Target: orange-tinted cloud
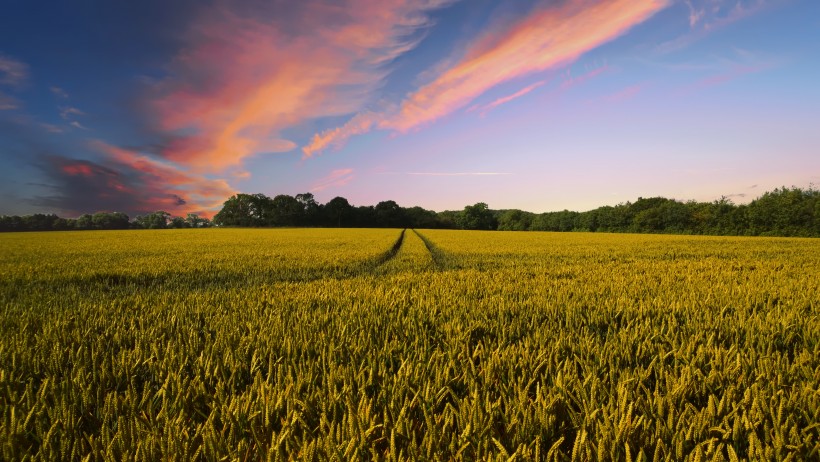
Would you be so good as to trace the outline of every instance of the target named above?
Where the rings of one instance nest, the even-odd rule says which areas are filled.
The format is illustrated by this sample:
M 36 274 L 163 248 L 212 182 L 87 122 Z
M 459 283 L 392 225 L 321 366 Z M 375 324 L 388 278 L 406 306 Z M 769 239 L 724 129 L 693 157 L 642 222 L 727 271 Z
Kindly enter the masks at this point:
M 311 189 L 310 192 L 318 192 L 329 188 L 343 186 L 349 183 L 354 178 L 353 173 L 354 169 L 349 168 L 339 169 L 333 171 L 327 176 L 317 181 Z
M 202 175 L 190 173 L 170 163 L 161 161 L 135 151 L 114 146 L 98 141 L 91 144 L 97 150 L 105 154 L 110 161 L 112 169 L 121 172 L 139 187 L 134 208 L 149 211 L 162 209 L 175 214 L 196 213 L 206 216 L 212 216 L 228 197 L 237 192 L 223 179 L 213 179 Z
M 283 137 L 283 131 L 310 119 L 347 114 L 358 111 L 365 105 L 388 71 L 386 64 L 418 43 L 416 31 L 428 24 L 427 12 L 452 0 L 351 0 L 331 2 L 310 0 L 271 7 L 288 9 L 287 14 L 257 8 L 252 11 L 234 11 L 229 3 L 220 4 L 200 14 L 187 34 L 187 45 L 169 67 L 170 76 L 156 85 L 157 96 L 151 105 L 158 118 L 157 124 L 162 131 L 174 135 L 163 154 L 172 161 L 193 167 L 202 172 L 218 172 L 241 163 L 247 156 L 269 152 L 288 152 L 297 146 Z
M 314 135 L 310 143 L 302 148 L 305 158 L 311 157 L 315 154 L 326 149 L 330 146 L 340 147 L 346 140 L 352 136 L 369 132 L 381 116 L 372 112 L 365 112 L 356 115 L 349 121 L 342 126 L 319 133 Z
M 504 29 L 494 29 L 478 39 L 463 57 L 446 67 L 430 82 L 407 96 L 397 109 L 376 114 L 368 113 L 362 119 L 359 114 L 344 126 L 317 134 L 303 150 L 307 158 L 330 146 L 338 146 L 351 136 L 377 128 L 405 132 L 434 121 L 464 107 L 486 91 L 502 83 L 570 63 L 586 52 L 621 35 L 668 5 L 669 0 L 568 0 L 558 7 L 547 4 L 526 17 Z M 531 92 L 537 84 L 514 94 L 491 103 L 486 108 L 494 107 Z M 590 76 L 606 71 L 604 67 L 591 71 Z
M 82 163 L 65 164 L 61 168 L 63 172 L 69 175 L 91 176 L 93 173 L 92 167 L 90 165 Z
M 464 58 L 437 78 L 408 97 L 397 114 L 380 123 L 380 127 L 405 132 L 438 119 L 464 106 L 489 89 L 501 83 L 572 62 L 584 53 L 623 34 L 632 27 L 644 21 L 669 3 L 665 0 L 570 0 L 559 7 L 545 8 L 530 15 L 525 19 L 515 24 L 502 34 L 493 34 L 492 39 L 478 40 L 479 46 L 468 52 Z

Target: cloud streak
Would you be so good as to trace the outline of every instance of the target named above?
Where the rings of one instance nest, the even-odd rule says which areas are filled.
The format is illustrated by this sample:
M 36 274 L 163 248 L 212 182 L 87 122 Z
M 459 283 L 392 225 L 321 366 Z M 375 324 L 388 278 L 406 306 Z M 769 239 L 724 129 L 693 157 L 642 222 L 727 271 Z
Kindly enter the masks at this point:
M 686 48 L 716 30 L 721 29 L 758 13 L 782 0 L 687 0 L 683 3 L 687 8 L 690 32 L 669 41 L 659 44 L 656 50 L 661 54 L 669 53 Z
M 18 87 L 27 81 L 29 72 L 28 67 L 25 63 L 0 54 L 0 85 Z
M 419 176 L 501 176 L 512 175 L 512 173 L 506 172 L 407 172 L 406 175 Z
M 162 210 L 178 215 L 196 213 L 210 218 L 228 196 L 237 193 L 225 181 L 192 174 L 174 165 L 135 151 L 114 146 L 95 139 L 89 144 L 90 152 L 102 153 L 102 158 L 98 160 L 77 159 L 58 154 L 46 154 L 40 160 L 38 165 L 50 180 L 47 186 L 54 193 L 35 197 L 31 202 L 37 206 L 56 209 L 63 213 L 74 215 L 99 211 L 123 211 L 133 216 L 139 214 Z
M 462 58 L 456 60 L 429 82 L 408 95 L 395 110 L 383 113 L 380 117 L 367 116 L 367 124 L 357 123 L 321 133 L 314 138 L 313 142 L 304 148 L 306 155 L 312 155 L 330 146 L 337 146 L 351 136 L 376 128 L 404 133 L 431 123 L 464 107 L 481 95 L 500 84 L 571 63 L 586 52 L 620 36 L 636 25 L 641 23 L 669 4 L 668 0 L 570 0 L 557 7 L 543 1 L 540 7 L 522 19 L 504 28 L 496 27 L 475 41 Z M 535 87 L 522 89 L 524 93 L 497 100 L 499 105 L 532 91 Z
M 489 111 L 499 106 L 524 96 L 539 87 L 545 84 L 547 80 L 542 80 L 525 87 L 514 93 L 497 99 L 487 104 L 476 109 L 480 111 L 483 115 Z
M 347 168 L 343 169 L 338 169 L 333 171 L 327 176 L 317 181 L 311 189 L 310 192 L 319 192 L 328 189 L 347 185 L 354 177 L 352 168 Z
M 381 115 L 371 112 L 365 112 L 356 115 L 350 120 L 342 126 L 319 133 L 314 135 L 309 144 L 302 148 L 304 158 L 309 158 L 322 151 L 332 146 L 339 148 L 343 145 L 346 140 L 355 135 L 367 133 L 376 125 Z
M 605 1 L 569 1 L 559 7 L 548 7 L 535 12 L 514 25 L 494 40 L 478 40 L 478 46 L 468 52 L 464 58 L 437 78 L 409 96 L 402 104 L 399 113 L 381 123 L 381 127 L 405 132 L 441 118 L 466 105 L 476 97 L 503 82 L 570 63 L 586 52 L 618 37 L 637 24 L 643 22 L 668 4 L 663 0 L 609 0 Z
M 186 34 L 186 45 L 169 66 L 170 76 L 156 84 L 150 110 L 160 131 L 172 137 L 162 154 L 169 159 L 203 172 L 217 172 L 240 165 L 246 157 L 261 153 L 289 152 L 297 145 L 283 136 L 283 131 L 311 119 L 348 114 L 361 110 L 389 72 L 388 65 L 393 59 L 413 48 L 420 41 L 417 32 L 430 24 L 427 14 L 452 0 L 350 0 L 335 2 L 311 0 L 273 8 L 293 10 L 287 12 L 267 10 L 261 7 L 248 12 L 222 4 L 203 10 Z

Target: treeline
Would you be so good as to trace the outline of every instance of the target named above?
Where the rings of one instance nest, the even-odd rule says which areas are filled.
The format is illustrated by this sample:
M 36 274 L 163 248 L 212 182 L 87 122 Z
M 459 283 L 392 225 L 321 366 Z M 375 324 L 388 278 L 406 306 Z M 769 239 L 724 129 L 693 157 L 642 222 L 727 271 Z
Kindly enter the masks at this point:
M 783 187 L 764 194 L 748 204 L 736 205 L 726 197 L 712 202 L 680 201 L 660 197 L 644 198 L 612 206 L 604 206 L 586 212 L 562 211 L 537 214 L 520 210 L 491 210 L 485 202 L 470 205 L 459 211 L 436 212 L 419 207 L 404 208 L 391 200 L 380 202 L 374 206 L 353 206 L 344 197 L 337 197 L 324 204 L 318 203 L 312 194 L 278 195 L 272 198 L 262 194 L 237 194 L 227 200 L 212 222 L 193 213 L 179 218 L 161 210 L 131 219 L 120 212 L 87 214 L 75 219 L 61 218 L 55 215 L 0 216 L 0 231 L 38 231 L 61 230 L 195 228 L 212 226 L 243 227 L 367 227 L 536 231 L 573 231 L 763 236 L 820 236 L 820 191 L 811 187 L 807 189 Z
M 660 197 L 644 198 L 614 206 L 606 206 L 585 212 L 563 211 L 537 214 L 516 210 L 505 210 L 496 214 L 498 222 L 495 229 L 504 230 L 571 231 L 686 234 L 719 235 L 820 237 L 820 191 L 811 187 L 807 189 L 783 187 L 766 193 L 747 204 L 736 205 L 725 197 L 712 202 L 680 201 Z
M 353 206 L 344 197 L 337 197 L 324 204 L 317 203 L 312 194 L 266 196 L 262 194 L 239 194 L 226 201 L 223 208 L 213 219 L 218 226 L 261 227 L 294 226 L 432 228 L 532 231 L 570 231 L 769 236 L 820 236 L 820 191 L 811 187 L 807 189 L 784 187 L 764 194 L 748 204 L 736 205 L 726 197 L 712 202 L 680 201 L 660 197 L 646 198 L 613 206 L 604 206 L 586 212 L 564 211 L 537 214 L 520 210 L 491 210 L 485 202 L 467 206 L 461 211 L 436 212 L 419 207 L 403 208 L 393 201 L 383 201 L 374 206 Z
M 158 211 L 135 217 L 132 221 L 126 213 L 116 212 L 100 212 L 92 214 L 84 214 L 77 218 L 62 218 L 54 214 L 38 214 L 23 216 L 0 216 L 0 232 L 31 231 L 104 230 L 145 229 L 186 228 L 199 228 L 212 226 L 211 221 L 196 214 L 189 214 L 185 217 L 174 216 L 164 211 Z

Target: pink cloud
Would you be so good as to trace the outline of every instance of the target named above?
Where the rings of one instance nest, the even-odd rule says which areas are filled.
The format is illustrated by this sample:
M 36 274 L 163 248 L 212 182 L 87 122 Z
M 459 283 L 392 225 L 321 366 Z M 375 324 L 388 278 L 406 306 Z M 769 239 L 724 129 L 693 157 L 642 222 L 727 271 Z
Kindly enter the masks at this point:
M 133 150 L 125 149 L 107 144 L 101 141 L 94 141 L 91 146 L 96 150 L 105 154 L 112 166 L 134 180 L 140 189 L 134 191 L 135 209 L 148 210 L 156 210 L 163 209 L 177 214 L 196 213 L 206 216 L 212 216 L 228 197 L 237 193 L 224 179 L 214 179 L 198 174 L 194 174 L 166 161 L 161 161 Z
M 664 0 L 600 0 L 590 1 L 576 0 L 567 2 L 560 7 L 546 8 L 536 12 L 514 25 L 503 34 L 493 35 L 493 40 L 478 40 L 480 46 L 468 52 L 466 57 L 431 82 L 412 94 L 404 101 L 398 114 L 382 122 L 379 127 L 405 132 L 438 119 L 462 107 L 487 90 L 503 82 L 566 64 L 573 61 L 586 52 L 621 35 L 635 25 L 644 21 L 669 3 Z
M 334 170 L 327 176 L 317 181 L 311 189 L 310 192 L 319 192 L 330 188 L 343 186 L 349 183 L 354 178 L 353 174 L 354 170 L 350 168 L 346 168 L 344 169 L 340 169 Z
M 311 157 L 315 154 L 324 150 L 331 146 L 340 147 L 349 137 L 359 134 L 367 133 L 377 122 L 379 116 L 372 112 L 365 112 L 356 115 L 350 120 L 342 126 L 319 133 L 314 135 L 310 143 L 302 148 L 305 158 Z
M 501 176 L 512 175 L 512 173 L 506 172 L 407 172 L 406 175 L 419 176 Z
M 535 89 L 545 84 L 547 80 L 542 80 L 521 89 L 514 93 L 497 99 L 483 106 L 476 108 L 476 110 L 480 110 L 483 116 L 489 111 L 503 104 L 507 103 L 523 96 L 529 93 Z
M 199 16 L 186 34 L 187 45 L 169 66 L 170 76 L 156 85 L 157 95 L 151 104 L 161 130 L 176 135 L 163 154 L 167 158 L 204 172 L 217 172 L 242 163 L 243 159 L 258 153 L 292 151 L 297 145 L 282 136 L 284 130 L 310 119 L 347 114 L 361 110 L 388 72 L 387 63 L 417 45 L 417 30 L 430 24 L 426 13 L 452 0 L 346 0 L 337 2 L 305 1 L 277 7 L 291 9 L 288 14 L 260 11 L 243 15 L 224 4 L 209 9 Z
M 740 59 L 734 59 L 722 60 L 715 66 L 718 72 L 699 80 L 678 90 L 678 95 L 685 95 L 708 88 L 722 85 L 742 77 L 748 75 L 764 71 L 778 66 L 781 64 L 779 60 L 766 57 L 759 57 L 751 53 L 744 50 L 735 50 Z
M 609 67 L 605 65 L 586 72 L 577 76 L 573 76 L 568 70 L 560 86 L 560 90 L 567 90 L 583 83 L 593 78 L 609 71 Z
M 89 176 L 93 175 L 93 171 L 91 166 L 85 163 L 77 163 L 67 164 L 62 166 L 61 170 L 65 173 L 72 176 Z
M 306 155 L 312 155 L 330 145 L 338 145 L 351 136 L 377 128 L 406 132 L 437 120 L 467 105 L 477 97 L 499 84 L 570 63 L 586 52 L 625 33 L 632 27 L 644 21 L 669 4 L 668 0 L 569 0 L 558 7 L 547 4 L 525 18 L 504 28 L 497 27 L 477 39 L 462 57 L 447 63 L 431 81 L 406 97 L 397 109 L 367 116 L 364 120 L 351 120 L 352 124 L 317 134 L 311 143 L 303 149 Z M 532 91 L 534 86 L 504 101 L 497 101 L 502 104 Z

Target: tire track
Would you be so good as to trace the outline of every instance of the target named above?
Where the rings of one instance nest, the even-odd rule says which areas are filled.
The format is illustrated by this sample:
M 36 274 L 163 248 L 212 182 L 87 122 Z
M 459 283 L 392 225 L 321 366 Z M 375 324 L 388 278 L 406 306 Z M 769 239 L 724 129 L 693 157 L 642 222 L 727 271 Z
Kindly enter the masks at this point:
M 430 240 L 415 229 L 411 230 L 421 239 L 430 254 L 436 269 L 441 270 L 447 269 L 451 264 L 451 259 Z
M 392 259 L 399 253 L 403 244 L 405 235 L 406 229 L 402 229 L 402 230 L 398 238 L 390 249 L 377 258 L 374 263 L 372 270 L 374 270 L 390 261 Z

